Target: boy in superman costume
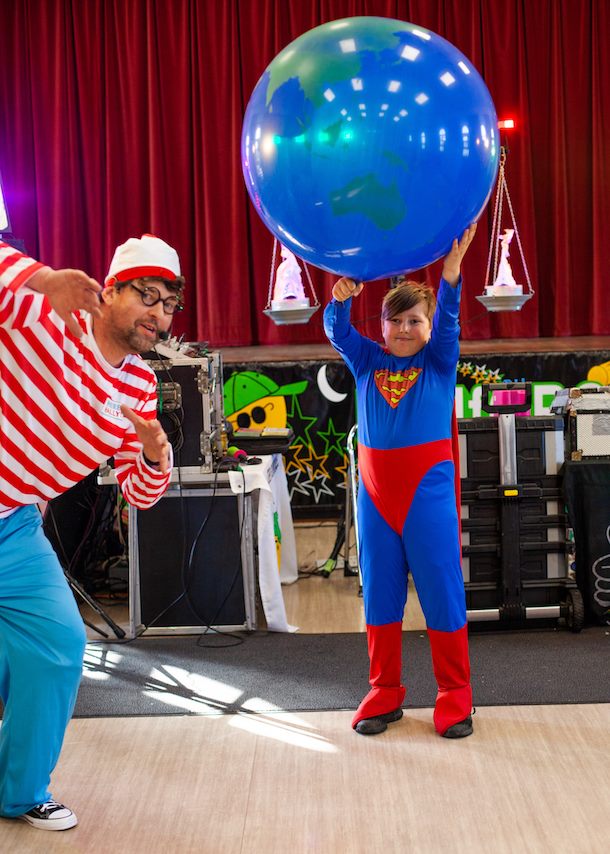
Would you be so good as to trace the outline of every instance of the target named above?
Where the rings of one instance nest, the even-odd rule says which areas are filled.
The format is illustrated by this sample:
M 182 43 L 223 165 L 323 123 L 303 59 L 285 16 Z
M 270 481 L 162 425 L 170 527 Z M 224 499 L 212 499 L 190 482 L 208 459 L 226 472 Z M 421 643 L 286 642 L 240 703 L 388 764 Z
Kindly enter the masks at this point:
M 359 549 L 370 665 L 370 690 L 358 708 L 351 724 L 360 735 L 376 735 L 401 718 L 405 689 L 401 682 L 402 619 L 407 596 L 408 572 L 412 574 L 427 625 L 438 692 L 434 712 L 434 726 L 443 737 L 458 738 L 472 734 L 470 672 L 465 597 L 461 562 L 460 529 L 456 491 L 457 456 L 454 452 L 454 406 L 456 367 L 459 356 L 459 310 L 462 260 L 477 227 L 472 224 L 445 257 L 437 304 L 432 290 L 409 281 L 387 292 L 382 305 L 382 331 L 386 349 L 359 334 L 350 323 L 350 302 L 364 287 L 345 277 L 334 284 L 331 300 L 324 313 L 325 332 L 355 377 L 358 403 L 358 462 L 360 482 L 358 494 Z

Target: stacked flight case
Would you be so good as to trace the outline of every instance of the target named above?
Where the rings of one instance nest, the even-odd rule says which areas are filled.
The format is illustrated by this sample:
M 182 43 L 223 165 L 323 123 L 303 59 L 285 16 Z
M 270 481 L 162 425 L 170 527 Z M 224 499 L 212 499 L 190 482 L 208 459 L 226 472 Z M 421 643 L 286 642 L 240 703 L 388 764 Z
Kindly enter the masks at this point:
M 575 583 L 568 575 L 566 548 L 566 520 L 562 495 L 561 470 L 564 458 L 563 418 L 555 416 L 516 416 L 516 412 L 529 409 L 532 387 L 528 383 L 483 386 L 483 409 L 494 417 L 461 419 L 459 423 L 463 568 L 469 621 L 499 621 L 515 627 L 527 620 L 564 618 L 572 631 L 580 631 L 584 621 L 583 601 Z M 496 389 L 524 390 L 526 397 L 525 404 L 489 404 L 489 394 Z
M 158 418 L 170 441 L 174 454 L 174 466 L 179 468 L 184 481 L 191 480 L 197 482 L 199 478 L 214 472 L 216 463 L 224 454 L 224 434 L 222 359 L 220 352 L 213 351 L 191 356 L 160 343 L 146 358 L 147 365 L 155 372 L 157 380 Z
M 169 489 L 154 506 L 144 511 L 129 506 L 129 582 L 130 638 L 144 634 L 184 634 L 214 631 L 251 630 L 256 628 L 255 583 L 255 548 L 251 494 L 237 495 L 231 490 L 228 474 L 219 468 L 226 446 L 223 406 L 222 356 L 198 344 L 179 346 L 160 344 L 144 359 L 157 377 L 158 418 L 172 445 L 174 465 Z M 100 475 L 98 482 L 112 484 L 117 482 L 108 466 Z

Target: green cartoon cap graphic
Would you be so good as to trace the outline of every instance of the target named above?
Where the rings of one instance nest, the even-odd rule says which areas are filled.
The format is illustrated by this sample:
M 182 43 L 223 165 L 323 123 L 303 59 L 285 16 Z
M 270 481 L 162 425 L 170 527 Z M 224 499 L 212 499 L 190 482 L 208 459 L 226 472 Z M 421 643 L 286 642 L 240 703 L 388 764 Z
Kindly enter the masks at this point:
M 224 402 L 225 416 L 227 417 L 262 398 L 272 396 L 284 396 L 300 394 L 305 390 L 308 384 L 307 380 L 291 383 L 281 386 L 264 374 L 251 371 L 233 373 L 224 386 Z

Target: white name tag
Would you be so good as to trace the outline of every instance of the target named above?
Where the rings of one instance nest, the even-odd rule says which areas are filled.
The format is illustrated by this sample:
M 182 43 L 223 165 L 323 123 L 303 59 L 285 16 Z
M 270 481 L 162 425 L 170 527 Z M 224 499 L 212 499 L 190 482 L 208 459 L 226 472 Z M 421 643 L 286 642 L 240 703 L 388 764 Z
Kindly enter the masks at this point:
M 123 416 L 121 411 L 120 404 L 108 398 L 104 405 L 103 410 L 103 414 L 115 420 L 119 420 L 123 418 Z

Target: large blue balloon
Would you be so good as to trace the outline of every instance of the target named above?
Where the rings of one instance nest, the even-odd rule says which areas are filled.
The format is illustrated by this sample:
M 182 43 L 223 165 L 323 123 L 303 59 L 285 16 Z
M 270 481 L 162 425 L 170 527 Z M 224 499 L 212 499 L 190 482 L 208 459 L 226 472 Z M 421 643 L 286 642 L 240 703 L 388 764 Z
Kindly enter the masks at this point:
M 497 118 L 491 97 L 479 73 L 461 52 L 435 33 L 406 22 L 378 17 L 355 17 L 331 22 L 309 31 L 292 42 L 271 62 L 256 86 L 246 110 L 242 135 L 242 162 L 247 188 L 260 216 L 278 240 L 303 259 L 333 273 L 370 281 L 425 267 L 448 251 L 452 240 L 480 215 L 494 186 L 499 157 Z

